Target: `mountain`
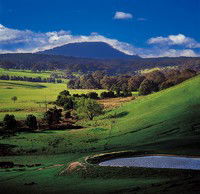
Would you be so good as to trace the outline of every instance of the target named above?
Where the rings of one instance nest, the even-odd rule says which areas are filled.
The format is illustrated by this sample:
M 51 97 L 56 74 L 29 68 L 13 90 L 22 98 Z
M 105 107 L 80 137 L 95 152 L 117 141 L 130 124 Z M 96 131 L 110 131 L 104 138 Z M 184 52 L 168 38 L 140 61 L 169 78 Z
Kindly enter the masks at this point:
M 80 42 L 78 43 L 70 43 L 59 47 L 55 47 L 55 48 L 39 52 L 39 53 L 44 54 L 60 55 L 78 57 L 85 58 L 89 58 L 108 59 L 127 59 L 140 58 L 139 56 L 133 55 L 128 55 L 114 48 L 108 44 L 104 42 Z

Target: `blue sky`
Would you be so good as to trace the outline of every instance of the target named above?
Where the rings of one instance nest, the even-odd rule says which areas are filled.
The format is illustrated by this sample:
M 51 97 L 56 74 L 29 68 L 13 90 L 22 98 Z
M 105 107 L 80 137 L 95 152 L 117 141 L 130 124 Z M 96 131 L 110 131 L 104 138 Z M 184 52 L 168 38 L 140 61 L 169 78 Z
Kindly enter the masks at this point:
M 104 41 L 116 48 L 130 54 L 138 54 L 145 57 L 158 56 L 200 56 L 200 0 L 56 0 L 0 0 L 0 52 L 32 52 L 45 49 L 50 48 L 71 42 L 84 41 Z

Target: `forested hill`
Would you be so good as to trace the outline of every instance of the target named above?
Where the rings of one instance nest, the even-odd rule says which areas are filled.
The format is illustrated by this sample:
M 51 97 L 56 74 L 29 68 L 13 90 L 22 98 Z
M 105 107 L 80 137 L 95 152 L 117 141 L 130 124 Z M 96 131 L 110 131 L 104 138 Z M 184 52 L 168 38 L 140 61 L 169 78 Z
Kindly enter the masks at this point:
M 36 70 L 55 70 L 53 69 L 67 70 L 75 72 L 83 72 L 83 73 L 96 71 L 97 70 L 101 70 L 106 72 L 109 74 L 134 73 L 133 72 L 138 70 L 156 67 L 177 66 L 185 66 L 189 65 L 196 68 L 200 68 L 200 58 L 185 57 L 171 58 L 148 58 L 126 59 L 98 59 L 70 57 L 56 55 L 36 54 L 27 53 L 21 54 L 0 54 L 0 67 L 5 68 L 27 69 Z

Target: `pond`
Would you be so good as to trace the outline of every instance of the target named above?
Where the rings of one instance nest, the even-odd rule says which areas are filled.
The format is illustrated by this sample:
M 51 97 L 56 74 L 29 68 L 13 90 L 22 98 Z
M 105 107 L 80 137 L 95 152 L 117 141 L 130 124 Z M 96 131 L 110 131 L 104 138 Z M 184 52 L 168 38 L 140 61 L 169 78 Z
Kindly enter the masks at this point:
M 158 156 L 143 156 L 137 157 L 121 158 L 113 159 L 105 161 L 99 163 L 100 166 L 104 166 L 123 167 L 136 167 L 155 168 L 166 168 L 181 169 L 185 169 L 200 170 L 200 158 L 190 157 L 170 156 L 160 156 L 156 155 Z

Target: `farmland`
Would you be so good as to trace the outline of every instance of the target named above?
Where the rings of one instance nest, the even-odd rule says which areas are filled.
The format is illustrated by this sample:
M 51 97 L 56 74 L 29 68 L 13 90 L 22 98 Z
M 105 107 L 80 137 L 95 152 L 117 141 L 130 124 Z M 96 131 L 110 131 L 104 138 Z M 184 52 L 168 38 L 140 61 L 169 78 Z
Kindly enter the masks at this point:
M 66 168 L 70 162 L 78 161 L 83 163 L 86 156 L 108 152 L 127 150 L 132 150 L 151 153 L 200 156 L 199 147 L 199 129 L 200 107 L 199 105 L 200 93 L 199 89 L 200 77 L 198 76 L 174 87 L 125 103 L 119 107 L 107 112 L 91 121 L 85 121 L 81 123 L 85 128 L 78 130 L 46 131 L 39 133 L 19 133 L 14 136 L 1 139 L 2 151 L 17 155 L 1 157 L 0 161 L 13 161 L 14 163 L 27 164 L 38 163 L 42 165 L 38 168 L 23 168 L 23 171 L 14 168 L 10 170 L 1 170 L 1 174 L 0 183 L 2 190 L 12 193 L 14 190 L 18 192 L 28 193 L 30 188 L 26 183 L 36 183 L 31 186 L 33 192 L 42 193 L 46 192 L 59 193 L 67 192 L 71 193 L 75 193 L 79 191 L 95 193 L 112 192 L 129 192 L 146 193 L 148 188 L 148 193 L 158 193 L 167 191 L 173 193 L 178 191 L 184 193 L 185 190 L 191 190 L 195 192 L 199 179 L 198 173 L 185 171 L 167 170 L 148 170 L 137 168 L 130 169 L 124 168 L 100 167 L 96 165 L 87 167 L 87 171 L 81 173 L 62 176 L 57 175 Z M 44 102 L 45 98 L 41 94 L 41 90 L 46 95 L 48 101 L 54 100 L 58 92 L 66 88 L 65 84 L 35 84 L 7 81 L 6 83 L 1 81 L 1 96 L 3 90 L 2 104 L 6 104 L 4 108 L 9 107 L 17 108 L 17 105 L 10 101 L 10 96 L 17 95 L 19 99 L 16 103 L 20 103 L 23 108 L 22 115 L 18 116 L 20 112 L 15 112 L 17 117 L 22 118 L 26 107 L 30 112 L 30 107 L 39 114 L 38 106 L 36 102 Z M 72 93 L 77 93 L 77 90 L 71 90 Z M 9 89 L 6 87 L 13 87 L 16 89 Z M 78 92 L 84 92 L 79 89 Z
M 6 113 L 13 114 L 15 115 L 17 119 L 24 119 L 28 113 L 30 113 L 34 114 L 39 117 L 41 117 L 43 113 L 46 109 L 46 104 L 49 102 L 55 101 L 57 96 L 59 93 L 67 88 L 65 83 L 56 84 L 52 83 L 37 83 L 18 81 L 10 81 L 0 80 L 0 92 L 1 96 L 0 101 L 0 119 L 1 121 L 4 116 Z M 78 94 L 87 93 L 93 90 L 69 90 L 71 94 Z M 15 102 L 14 102 L 10 99 L 14 96 L 15 96 L 19 99 Z M 53 105 L 47 105 L 47 107 L 51 107 Z M 103 90 L 99 90 L 98 93 L 99 93 Z

